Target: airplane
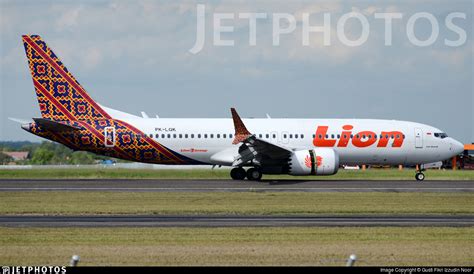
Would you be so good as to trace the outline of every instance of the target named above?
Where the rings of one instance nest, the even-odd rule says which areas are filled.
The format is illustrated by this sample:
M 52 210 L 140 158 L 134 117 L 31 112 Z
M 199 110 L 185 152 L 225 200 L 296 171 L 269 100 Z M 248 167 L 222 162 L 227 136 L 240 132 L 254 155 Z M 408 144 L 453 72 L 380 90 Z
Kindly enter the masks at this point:
M 151 118 L 143 111 L 141 117 L 106 107 L 94 101 L 39 35 L 22 35 L 23 42 L 42 118 L 33 118 L 33 122 L 25 123 L 20 126 L 28 132 L 64 145 L 76 151 L 86 151 L 126 160 L 154 164 L 179 165 L 214 165 L 232 167 L 230 175 L 233 180 L 261 180 L 263 174 L 288 174 L 297 176 L 312 175 L 335 175 L 341 165 L 421 165 L 414 174 L 417 181 L 425 180 L 423 164 L 445 160 L 463 152 L 463 145 L 439 129 L 428 125 L 407 121 L 364 119 L 278 119 L 268 116 L 264 119 L 241 119 L 235 108 L 231 108 L 232 119 L 209 119 L 185 118 L 179 119 Z

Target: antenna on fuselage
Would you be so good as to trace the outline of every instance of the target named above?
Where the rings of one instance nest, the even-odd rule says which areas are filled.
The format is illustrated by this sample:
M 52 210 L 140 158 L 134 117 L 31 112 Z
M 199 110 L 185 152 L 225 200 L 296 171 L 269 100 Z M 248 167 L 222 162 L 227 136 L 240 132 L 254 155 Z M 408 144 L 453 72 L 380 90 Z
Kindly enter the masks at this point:
M 150 117 L 143 111 L 141 111 L 141 113 L 142 117 L 147 119 Z

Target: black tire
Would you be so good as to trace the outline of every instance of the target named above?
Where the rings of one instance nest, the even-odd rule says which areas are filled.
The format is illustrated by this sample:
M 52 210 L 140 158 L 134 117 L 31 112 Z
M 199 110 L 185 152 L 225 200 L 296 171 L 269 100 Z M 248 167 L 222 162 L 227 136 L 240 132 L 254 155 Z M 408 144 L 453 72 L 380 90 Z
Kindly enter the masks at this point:
M 262 172 L 257 168 L 251 168 L 247 170 L 247 177 L 248 179 L 253 181 L 257 181 L 261 180 L 262 176 Z
M 244 180 L 246 176 L 246 171 L 242 168 L 233 168 L 230 173 L 231 178 L 235 180 Z
M 417 173 L 416 173 L 415 177 L 417 181 L 422 181 L 426 178 L 425 177 L 424 173 L 420 172 L 419 172 Z

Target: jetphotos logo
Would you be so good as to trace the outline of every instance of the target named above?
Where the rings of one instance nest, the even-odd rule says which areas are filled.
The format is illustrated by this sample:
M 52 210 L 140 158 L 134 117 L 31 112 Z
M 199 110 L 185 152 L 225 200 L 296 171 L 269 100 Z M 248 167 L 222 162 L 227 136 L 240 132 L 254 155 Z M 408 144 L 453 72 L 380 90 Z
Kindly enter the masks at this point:
M 344 125 L 342 128 L 342 132 L 335 134 L 327 134 L 329 127 L 327 126 L 318 126 L 313 143 L 314 147 L 347 147 L 350 141 L 354 147 L 362 148 L 371 146 L 376 144 L 376 147 L 381 148 L 387 147 L 390 143 L 392 148 L 398 148 L 402 146 L 405 136 L 402 131 L 383 131 L 379 134 L 371 131 L 361 131 L 356 133 L 352 133 L 353 125 Z
M 62 274 L 66 273 L 66 267 L 64 266 L 2 266 L 1 272 L 0 274 Z
M 240 12 L 225 13 L 221 12 L 206 12 L 206 5 L 200 3 L 196 7 L 197 20 L 196 25 L 196 36 L 194 45 L 188 51 L 193 54 L 197 54 L 202 51 L 206 44 L 210 44 L 216 47 L 231 47 L 239 43 L 246 43 L 250 46 L 256 46 L 259 34 L 269 31 L 267 28 L 263 29 L 261 23 L 265 22 L 266 26 L 270 21 L 271 31 L 271 45 L 277 48 L 283 39 L 289 39 L 291 33 L 301 32 L 299 39 L 303 48 L 311 45 L 310 39 L 314 34 L 322 37 L 324 46 L 331 46 L 334 41 L 331 37 L 335 37 L 338 42 L 348 47 L 356 47 L 364 45 L 370 37 L 372 24 L 382 24 L 384 32 L 384 46 L 392 46 L 394 27 L 403 24 L 402 29 L 411 44 L 418 47 L 429 47 L 441 39 L 445 46 L 452 47 L 459 47 L 465 44 L 467 39 L 466 30 L 461 26 L 466 17 L 466 13 L 454 11 L 440 17 L 428 12 L 421 11 L 408 14 L 400 12 L 374 12 L 369 14 L 355 11 L 341 14 L 340 13 L 320 12 L 314 13 L 304 12 L 296 16 L 292 13 Z M 235 34 L 237 27 L 239 32 L 243 31 L 242 24 L 248 25 L 248 40 L 242 41 L 226 38 Z M 353 28 L 361 28 L 357 35 L 346 35 Z M 206 38 L 206 33 L 212 33 L 212 39 Z M 440 29 L 445 29 L 444 36 L 440 35 Z M 316 24 L 311 22 L 319 19 L 322 23 Z M 213 29 L 206 31 L 206 25 Z M 269 35 L 265 33 L 264 38 L 268 39 Z

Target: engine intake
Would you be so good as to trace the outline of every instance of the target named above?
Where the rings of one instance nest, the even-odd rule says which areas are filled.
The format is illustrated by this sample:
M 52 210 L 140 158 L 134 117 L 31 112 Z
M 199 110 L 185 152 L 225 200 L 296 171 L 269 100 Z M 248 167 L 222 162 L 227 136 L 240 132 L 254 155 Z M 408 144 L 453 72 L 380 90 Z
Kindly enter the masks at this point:
M 288 166 L 289 166 L 288 174 L 293 175 L 332 175 L 337 173 L 339 166 L 339 157 L 336 151 L 330 148 L 316 148 L 318 149 L 304 150 L 300 150 L 293 152 L 289 160 Z

